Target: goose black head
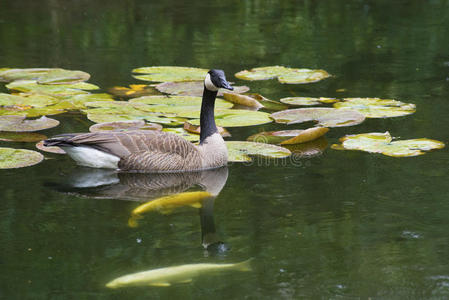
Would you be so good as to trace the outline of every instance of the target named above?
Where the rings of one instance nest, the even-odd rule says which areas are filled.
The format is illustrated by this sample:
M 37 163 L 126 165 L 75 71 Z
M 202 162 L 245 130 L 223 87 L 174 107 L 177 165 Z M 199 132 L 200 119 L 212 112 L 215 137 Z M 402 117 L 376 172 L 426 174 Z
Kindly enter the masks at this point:
M 207 89 L 211 91 L 218 91 L 219 88 L 224 88 L 229 90 L 233 90 L 233 87 L 227 82 L 224 71 L 216 69 L 211 69 L 206 76 L 204 83 L 206 88 Z

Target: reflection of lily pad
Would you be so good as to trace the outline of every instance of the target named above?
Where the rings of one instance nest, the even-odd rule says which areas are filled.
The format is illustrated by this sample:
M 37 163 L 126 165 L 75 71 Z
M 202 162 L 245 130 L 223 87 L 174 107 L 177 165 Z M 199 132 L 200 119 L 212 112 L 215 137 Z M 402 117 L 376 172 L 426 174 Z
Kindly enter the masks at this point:
M 8 116 L 0 116 L 0 131 L 23 132 L 28 132 L 42 130 L 58 126 L 59 125 L 59 121 L 44 116 L 38 119 L 32 120 L 26 120 L 24 116 L 6 115 Z
M 95 85 L 89 83 L 83 82 L 72 84 L 63 84 L 53 85 L 39 84 L 34 80 L 17 80 L 19 81 L 14 81 L 6 85 L 8 89 L 21 92 L 31 92 L 39 94 L 49 95 L 57 97 L 66 97 L 81 94 L 88 94 L 87 90 L 92 90 L 99 89 L 99 87 Z
M 215 109 L 215 119 L 217 126 L 228 127 L 233 127 L 250 126 L 268 123 L 273 122 L 269 114 L 264 112 L 235 109 Z M 181 117 L 192 118 L 199 118 L 201 113 L 198 111 L 192 111 L 177 114 Z M 194 125 L 199 125 L 200 121 L 199 119 L 196 119 L 188 122 Z
M 251 136 L 247 138 L 248 141 L 252 141 L 261 143 L 278 144 L 286 145 L 293 144 L 305 143 L 319 138 L 329 131 L 329 129 L 324 127 L 315 127 L 313 128 L 309 128 L 305 130 L 288 130 L 278 131 L 262 132 Z
M 191 133 L 187 131 L 183 128 L 164 128 L 162 131 L 173 133 L 178 135 L 187 140 L 192 142 L 196 142 L 200 140 L 200 136 L 197 134 Z
M 349 109 L 356 110 L 363 114 L 368 118 L 382 118 L 402 116 L 414 113 L 416 110 L 416 106 L 413 104 L 390 99 L 368 98 L 346 98 L 341 102 L 335 103 L 333 107 L 340 109 Z
M 44 146 L 44 141 L 41 141 L 36 144 L 36 148 L 42 151 L 51 153 L 60 154 L 66 154 L 66 152 L 59 147 L 55 146 Z
M 318 98 L 308 97 L 286 97 L 288 98 L 284 98 L 280 99 L 281 102 L 287 104 L 291 105 L 304 106 L 308 106 L 317 105 L 325 103 L 333 103 L 339 101 L 334 98 L 326 98 L 322 97 Z
M 283 147 L 262 143 L 249 142 L 245 141 L 227 141 L 226 144 L 228 151 L 228 162 L 245 162 L 252 161 L 251 156 L 258 156 L 266 158 L 284 158 L 290 156 L 291 152 L 287 149 Z
M 162 66 L 158 67 L 146 67 L 138 68 L 131 71 L 134 73 L 145 74 L 147 75 L 133 75 L 134 78 L 146 81 L 158 82 L 179 81 L 205 80 L 204 79 L 208 71 L 209 70 L 197 68 L 184 67 L 168 66 Z
M 89 74 L 85 72 L 61 69 L 57 68 L 53 69 L 45 68 L 29 68 L 27 69 L 11 69 L 1 72 L 0 73 L 0 81 L 4 81 L 8 82 L 20 80 L 36 80 L 40 84 L 68 84 L 86 81 L 90 78 Z
M 388 156 L 397 157 L 402 157 L 415 156 L 425 154 L 423 151 L 427 151 L 444 148 L 444 143 L 434 140 L 424 138 L 407 140 L 393 141 L 391 135 L 387 132 L 383 133 L 371 133 L 352 135 L 348 135 L 340 139 L 341 145 L 332 145 L 332 149 L 343 150 L 359 150 L 374 153 L 380 153 Z
M 42 161 L 44 157 L 38 152 L 30 150 L 22 149 L 17 149 L 0 147 L 0 169 L 5 169 L 18 168 L 30 166 L 34 165 Z
M 46 136 L 41 134 L 28 132 L 0 132 L 0 141 L 17 142 L 35 142 L 43 140 L 47 138 Z
M 278 123 L 283 123 L 292 124 L 310 121 L 317 121 L 319 126 L 328 127 L 336 127 L 357 125 L 363 122 L 365 118 L 364 115 L 356 111 L 350 110 L 340 110 L 333 108 L 301 108 L 299 109 L 291 109 L 278 112 L 271 114 L 271 117 Z
M 140 130 L 161 130 L 162 128 L 161 124 L 151 123 L 147 123 L 143 120 L 131 120 L 129 121 L 109 122 L 96 124 L 92 125 L 89 129 L 90 132 L 105 131 L 119 131 Z
M 242 105 L 258 109 L 265 107 L 260 102 L 253 98 L 249 96 L 235 93 L 231 93 L 225 92 L 223 95 L 224 99 L 236 104 L 241 105 Z
M 194 81 L 172 82 L 167 82 L 161 83 L 155 86 L 157 90 L 163 93 L 176 95 L 189 96 L 202 96 L 204 88 L 204 84 L 203 80 L 199 81 Z M 249 91 L 249 87 L 245 86 L 233 86 L 234 90 L 232 91 L 235 93 L 243 93 Z M 220 89 L 217 95 L 220 96 L 224 96 L 222 91 L 224 90 Z
M 254 68 L 248 71 L 248 70 L 241 71 L 235 74 L 236 78 L 247 80 L 264 80 L 276 78 L 282 83 L 297 84 L 316 82 L 326 78 L 330 76 L 326 71 L 322 70 L 301 69 L 289 68 L 281 66 L 272 66 L 266 67 Z

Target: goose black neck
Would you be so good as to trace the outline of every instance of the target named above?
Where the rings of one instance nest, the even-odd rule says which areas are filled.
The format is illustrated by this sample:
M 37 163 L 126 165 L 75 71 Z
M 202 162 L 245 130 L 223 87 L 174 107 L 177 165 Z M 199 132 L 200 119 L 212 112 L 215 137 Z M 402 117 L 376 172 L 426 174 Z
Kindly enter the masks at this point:
M 214 112 L 215 100 L 217 95 L 217 91 L 210 91 L 205 86 L 203 93 L 201 109 L 200 120 L 200 144 L 202 144 L 206 138 L 212 135 L 217 132 L 217 128 L 215 122 L 214 116 Z

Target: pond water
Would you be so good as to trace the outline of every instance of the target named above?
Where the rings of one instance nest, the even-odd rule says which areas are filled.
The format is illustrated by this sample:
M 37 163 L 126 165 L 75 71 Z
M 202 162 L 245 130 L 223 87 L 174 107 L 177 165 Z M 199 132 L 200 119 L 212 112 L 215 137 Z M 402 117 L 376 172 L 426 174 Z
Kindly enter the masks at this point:
M 391 98 L 416 104 L 418 112 L 409 116 L 386 119 L 370 119 L 357 126 L 334 129 L 327 133 L 324 154 L 309 158 L 294 157 L 286 160 L 229 165 L 227 169 L 205 174 L 172 178 L 131 174 L 113 174 L 77 167 L 68 157 L 46 154 L 47 160 L 33 167 L 0 171 L 0 299 L 101 299 L 105 298 L 164 299 L 286 299 L 305 298 L 340 299 L 441 299 L 449 297 L 449 246 L 448 148 L 411 158 L 397 158 L 352 151 L 335 151 L 328 147 L 345 134 L 389 131 L 393 136 L 405 139 L 426 137 L 449 143 L 449 1 L 417 1 L 197 1 L 65 1 L 47 0 L 42 1 L 5 1 L 0 11 L 0 67 L 60 67 L 90 72 L 92 82 L 104 88 L 139 82 L 131 77 L 131 69 L 142 66 L 173 65 L 224 69 L 229 80 L 275 100 L 291 96 Z M 211 274 L 201 274 L 190 282 L 164 287 L 149 286 L 108 289 L 105 283 L 124 274 L 164 267 L 200 263 L 237 263 L 251 258 L 252 272 L 225 270 Z M 218 196 L 200 209 L 188 206 L 164 212 L 149 212 L 133 227 L 127 226 L 132 210 L 142 201 L 156 196 L 152 183 L 174 183 L 181 189 L 195 190 L 208 179 L 223 189 Z M 283 85 L 274 80 L 247 83 L 232 76 L 243 69 L 271 65 L 325 69 L 334 77 L 309 85 Z M 69 113 L 55 116 L 63 125 L 42 132 L 48 136 L 59 133 L 86 131 L 91 124 L 82 114 Z M 269 124 L 231 129 L 232 140 L 242 140 L 259 131 L 306 128 L 308 124 L 286 125 Z M 35 148 L 32 143 L 0 142 L 0 147 Z M 201 244 L 222 241 L 207 250 Z M 88 178 L 100 186 L 86 188 Z

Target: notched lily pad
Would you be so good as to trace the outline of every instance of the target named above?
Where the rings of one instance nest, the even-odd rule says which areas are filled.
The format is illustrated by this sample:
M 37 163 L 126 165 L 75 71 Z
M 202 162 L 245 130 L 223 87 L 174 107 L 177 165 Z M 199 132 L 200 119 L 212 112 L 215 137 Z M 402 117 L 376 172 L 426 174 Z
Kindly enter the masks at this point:
M 41 134 L 28 132 L 8 132 L 2 131 L 4 132 L 0 132 L 0 141 L 17 142 L 35 142 L 43 140 L 47 138 L 46 136 Z
M 0 169 L 4 169 L 19 168 L 31 166 L 37 164 L 43 160 L 44 156 L 38 152 L 30 150 L 23 149 L 19 149 L 0 147 Z
M 42 151 L 51 153 L 60 154 L 66 154 L 66 152 L 62 149 L 60 147 L 54 146 L 44 146 L 44 141 L 41 141 L 36 144 L 36 148 Z
M 278 131 L 262 132 L 251 136 L 246 139 L 250 141 L 262 143 L 277 144 L 285 145 L 305 143 L 317 139 L 321 137 L 329 131 L 329 129 L 324 127 L 315 127 L 302 130 L 288 130 Z
M 238 127 L 258 125 L 273 122 L 269 114 L 264 112 L 236 109 L 215 109 L 215 119 L 217 126 L 226 127 Z M 188 118 L 200 118 L 200 111 L 192 111 L 190 112 L 184 112 L 177 115 Z M 200 119 L 190 120 L 189 122 L 194 125 L 200 125 Z
M 188 67 L 166 66 L 156 66 L 154 67 L 147 67 L 137 68 L 131 71 L 134 73 L 145 74 L 147 75 L 133 75 L 133 77 L 140 80 L 156 82 L 181 81 L 204 80 L 205 77 L 208 71 L 207 69 L 194 68 Z
M 250 96 L 233 93 L 224 92 L 223 95 L 224 99 L 236 104 L 251 107 L 257 109 L 263 108 L 264 106 L 258 101 Z
M 26 120 L 24 116 L 7 115 L 5 116 L 0 116 L 0 131 L 21 132 L 30 132 L 35 131 L 42 130 L 55 127 L 59 125 L 59 121 L 54 119 L 48 118 L 44 116 L 38 119 L 30 120 Z
M 365 116 L 357 111 L 349 110 L 341 110 L 333 108 L 301 108 L 297 109 L 291 109 L 278 112 L 271 114 L 271 117 L 278 123 L 295 124 L 310 121 L 316 121 L 318 126 L 327 127 L 334 127 L 351 126 L 359 124 L 365 120 Z
M 281 66 L 270 66 L 268 67 L 264 67 L 254 68 L 250 70 L 244 70 L 237 73 L 235 75 L 237 78 L 245 80 L 265 80 L 269 79 L 278 78 L 278 81 L 282 83 L 295 84 L 300 84 L 316 82 L 326 78 L 330 76 L 326 71 L 322 70 L 301 69 L 293 68 L 289 68 Z
M 291 151 L 283 147 L 263 143 L 259 143 L 244 141 L 225 141 L 228 151 L 228 162 L 247 162 L 252 161 L 251 156 L 257 156 L 267 158 L 284 158 L 291 155 Z
M 84 81 L 87 81 L 91 76 L 87 73 L 82 71 L 72 70 L 68 70 L 57 68 L 26 68 L 24 69 L 11 69 L 0 72 L 0 81 L 10 82 L 20 80 L 36 80 L 37 83 L 50 85 L 55 84 L 71 84 Z
M 421 155 L 425 154 L 427 151 L 444 148 L 445 144 L 439 141 L 424 138 L 416 139 L 392 141 L 393 140 L 388 131 L 384 133 L 369 133 L 353 135 L 348 135 L 340 139 L 341 145 L 336 144 L 332 145 L 332 148 L 338 150 L 358 150 L 373 153 L 380 153 L 388 156 L 397 157 L 405 157 Z
M 155 86 L 156 89 L 162 93 L 175 95 L 186 96 L 202 96 L 204 88 L 204 84 L 203 79 L 200 81 L 194 81 L 172 82 L 167 82 L 161 83 Z M 250 88 L 246 86 L 233 86 L 234 90 L 232 91 L 235 93 L 243 93 L 248 92 Z M 217 96 L 223 96 L 223 89 L 219 89 Z
M 406 103 L 399 101 L 391 99 L 367 98 L 346 98 L 341 102 L 335 103 L 334 107 L 338 109 L 349 109 L 356 110 L 363 114 L 368 118 L 382 118 L 403 116 L 411 114 L 416 111 L 416 106 L 410 103 Z
M 333 103 L 338 101 L 337 99 L 333 98 L 329 98 L 321 97 L 317 98 L 309 97 L 286 97 L 288 98 L 284 98 L 280 99 L 281 102 L 289 105 L 304 106 L 309 106 L 318 105 L 326 103 Z
M 119 131 L 142 130 L 162 130 L 163 127 L 159 124 L 153 123 L 147 123 L 143 120 L 129 120 L 131 121 L 126 121 L 110 122 L 95 124 L 89 127 L 89 132 L 108 131 Z

